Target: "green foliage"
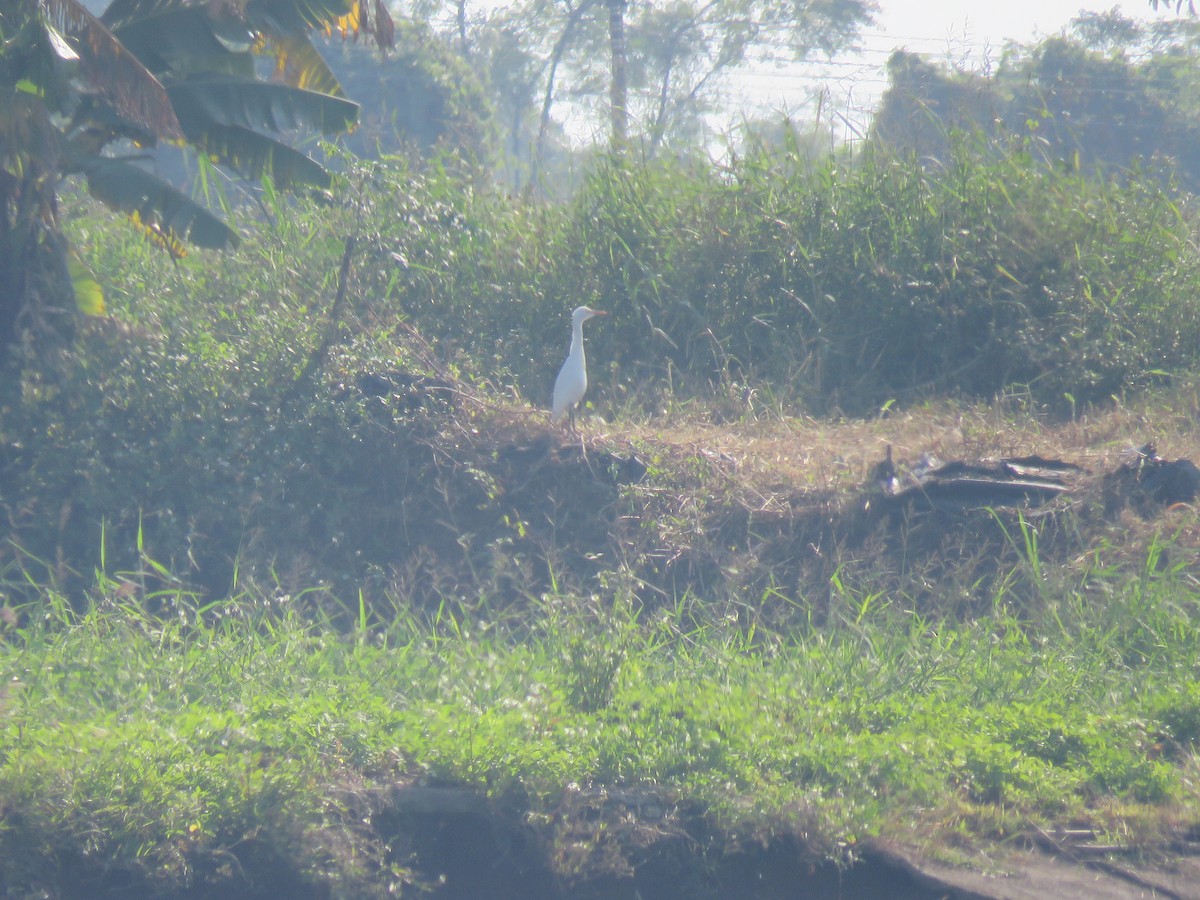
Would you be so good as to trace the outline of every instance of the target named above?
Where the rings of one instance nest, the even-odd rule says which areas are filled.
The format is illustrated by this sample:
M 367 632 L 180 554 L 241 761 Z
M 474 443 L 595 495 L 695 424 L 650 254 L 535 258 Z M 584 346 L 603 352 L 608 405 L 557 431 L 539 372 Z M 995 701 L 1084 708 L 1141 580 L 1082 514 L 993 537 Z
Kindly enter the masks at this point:
M 321 165 L 275 136 L 304 127 L 322 136 L 348 131 L 357 120 L 358 106 L 349 100 L 307 38 L 310 30 L 341 28 L 345 33 L 367 31 L 380 47 L 391 44 L 392 23 L 384 5 L 357 5 L 352 23 L 350 0 L 286 1 L 247 10 L 185 3 L 107 3 L 97 18 L 79 0 L 22 0 L 5 9 L 2 26 L 6 44 L 0 87 L 7 110 L 0 155 L 4 186 L 0 191 L 0 361 L 23 330 L 47 339 L 47 313 L 73 295 L 79 308 L 98 311 L 96 285 L 79 276 L 67 277 L 70 256 L 58 222 L 58 193 L 67 176 L 84 179 L 92 196 L 129 217 L 146 236 L 176 256 L 185 240 L 199 247 L 222 249 L 237 246 L 237 231 L 206 207 L 130 159 L 128 145 L 151 149 L 159 141 L 189 145 L 207 160 L 249 179 L 273 178 L 278 185 L 327 185 L 330 177 Z M 258 65 L 273 63 L 273 77 L 259 77 Z
M 1068 392 L 1080 403 L 1102 401 L 1135 385 L 1194 366 L 1200 339 L 1187 299 L 1197 279 L 1196 257 L 1187 247 L 1192 230 L 1179 206 L 1151 181 L 1103 182 L 1048 168 L 1020 150 L 995 157 L 962 140 L 946 169 L 928 170 L 909 157 L 869 152 L 857 160 L 814 164 L 769 153 L 743 161 L 725 184 L 706 173 L 613 161 L 595 171 L 575 201 L 542 291 L 567 306 L 584 301 L 615 314 L 592 334 L 593 358 L 609 361 L 609 393 L 665 388 L 720 396 L 730 384 L 788 386 L 792 396 L 814 410 L 870 411 L 892 400 L 949 393 L 988 398 L 1012 384 L 1030 385 L 1037 397 L 1055 404 Z
M 1175 750 L 1187 754 L 1200 742 L 1200 685 L 1192 684 L 1178 691 L 1173 691 L 1150 698 L 1148 705 L 1155 721 L 1159 723 L 1167 740 L 1171 741 Z
M 135 324 L 101 321 L 82 334 L 78 350 L 51 373 L 28 367 L 19 381 L 7 384 L 6 454 L 15 476 L 6 489 L 5 502 L 24 508 L 26 517 L 17 523 L 30 568 L 70 589 L 95 566 L 104 527 L 110 544 L 109 573 L 141 570 L 140 550 L 188 577 L 193 569 L 218 596 L 237 589 L 231 572 L 240 550 L 266 531 L 280 538 L 297 534 L 287 524 L 308 476 L 304 450 L 334 440 L 345 423 L 320 412 L 319 400 L 288 401 L 297 377 L 318 345 L 325 321 L 313 313 L 333 296 L 321 272 L 302 273 L 286 266 L 286 248 L 271 238 L 215 276 L 213 260 L 194 256 L 173 267 L 134 235 L 88 223 L 79 230 L 79 239 L 92 244 L 100 276 L 119 287 L 116 303 Z M 129 298 L 155 297 L 153 308 L 130 311 Z M 339 248 L 319 239 L 314 249 L 336 258 Z M 59 561 L 54 576 L 38 565 L 38 559 Z M 258 276 L 268 269 L 279 277 L 275 284 Z M 290 520 L 300 529 L 312 524 Z
M 889 87 L 872 122 L 871 140 L 945 162 L 951 158 L 951 134 L 962 132 L 985 134 L 989 141 L 1000 142 L 1027 135 L 1032 126 L 1039 157 L 1101 176 L 1144 165 L 1149 160 L 1170 160 L 1179 180 L 1191 192 L 1200 184 L 1200 159 L 1196 151 L 1195 83 L 1200 75 L 1193 21 L 1165 20 L 1147 28 L 1112 13 L 1084 14 L 1075 22 L 1079 38 L 1053 37 L 1033 47 L 1011 47 L 1003 56 L 995 72 L 987 76 L 948 70 L 905 51 L 896 51 L 888 61 Z
M 568 309 L 585 302 L 613 314 L 590 334 L 595 396 L 621 406 L 629 396 L 656 408 L 652 394 L 717 397 L 758 386 L 812 409 L 866 412 L 889 402 L 949 393 L 986 399 L 1018 383 L 1044 403 L 1094 403 L 1195 367 L 1200 330 L 1188 304 L 1198 278 L 1190 224 L 1180 203 L 1148 177 L 1109 183 L 1047 167 L 1019 149 L 997 157 L 963 140 L 948 168 L 928 171 L 908 157 L 869 153 L 857 160 L 813 164 L 773 153 L 749 158 L 724 181 L 703 170 L 611 160 L 594 169 L 581 192 L 560 210 L 513 207 L 506 213 L 486 197 L 437 195 L 456 211 L 398 241 L 438 242 L 415 259 L 402 247 L 408 270 L 386 282 L 425 333 L 453 341 L 488 375 L 511 374 L 532 401 L 539 404 L 558 364 Z
M 726 397 L 753 388 L 816 411 L 868 412 L 894 401 L 949 394 L 988 399 L 1017 384 L 1044 404 L 1086 406 L 1193 369 L 1200 349 L 1200 326 L 1189 308 L 1198 277 L 1192 225 L 1184 204 L 1147 175 L 1107 182 L 1047 167 L 1020 147 L 998 155 L 963 138 L 945 168 L 926 169 L 914 159 L 877 152 L 819 163 L 767 149 L 741 162 L 726 176 L 669 162 L 639 166 L 617 158 L 597 165 L 576 197 L 560 206 L 526 205 L 482 188 L 460 167 L 417 173 L 399 163 L 350 165 L 334 206 L 279 209 L 271 273 L 284 257 L 305 262 L 307 279 L 330 279 L 346 236 L 356 236 L 354 312 L 359 321 L 385 323 L 403 316 L 475 377 L 514 381 L 533 404 L 542 405 L 566 343 L 568 310 L 584 302 L 612 313 L 590 336 L 594 399 L 623 407 L 631 398 L 654 409 L 668 390 L 675 396 Z M 213 292 L 292 291 L 291 285 L 217 285 Z
M 1118 832 L 1122 807 L 1162 804 L 1168 811 L 1191 797 L 1184 776 L 1196 730 L 1197 604 L 1194 583 L 1182 575 L 1164 576 L 1179 603 L 1154 626 L 1159 655 L 1138 665 L 1112 666 L 1135 634 L 1057 633 L 1063 618 L 1047 614 L 1018 623 L 1002 611 L 968 624 L 931 627 L 900 612 L 880 613 L 859 624 L 748 643 L 735 622 L 692 628 L 681 615 L 651 616 L 596 598 L 547 596 L 538 619 L 512 633 L 471 634 L 408 618 L 358 634 L 340 634 L 244 595 L 249 618 L 199 618 L 184 603 L 173 618 L 148 615 L 112 582 L 97 582 L 98 604 L 79 617 L 50 594 L 19 610 L 1 645 L 0 797 L 8 825 L 0 834 L 0 879 L 10 889 L 33 884 L 46 869 L 123 872 L 154 890 L 223 882 L 231 855 L 253 871 L 255 846 L 306 881 L 359 889 L 384 866 L 378 848 L 400 838 L 349 821 L 379 786 L 417 773 L 470 785 L 500 798 L 520 790 L 535 818 L 557 807 L 566 784 L 651 784 L 723 812 L 725 827 L 734 829 L 780 815 L 804 796 L 816 823 L 810 841 L 827 849 L 901 821 L 906 829 L 930 827 L 967 805 L 1002 829 L 1012 820 L 1068 820 Z M 1106 595 L 1088 594 L 1090 612 L 1111 620 L 1138 617 L 1136 593 L 1117 586 Z M 332 828 L 348 834 L 346 847 L 320 843 Z M 1162 753 L 1164 738 L 1183 753 Z

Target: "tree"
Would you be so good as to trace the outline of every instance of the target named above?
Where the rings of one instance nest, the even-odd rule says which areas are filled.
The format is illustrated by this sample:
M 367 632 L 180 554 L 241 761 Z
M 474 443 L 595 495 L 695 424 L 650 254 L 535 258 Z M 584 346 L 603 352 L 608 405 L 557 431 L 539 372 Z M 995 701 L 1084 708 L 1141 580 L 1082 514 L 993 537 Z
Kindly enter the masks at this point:
M 1109 51 L 1129 46 L 1138 41 L 1142 35 L 1142 28 L 1138 22 L 1121 14 L 1119 8 L 1115 7 L 1110 10 L 1102 12 L 1094 12 L 1083 10 L 1071 23 L 1073 33 L 1087 48 L 1102 51 Z
M 873 0 L 655 0 L 631 4 L 626 0 L 516 0 L 484 18 L 470 18 L 461 0 L 440 0 L 447 20 L 454 20 L 453 41 L 469 49 L 473 61 L 497 89 L 501 119 L 510 127 L 510 148 L 532 147 L 529 167 L 534 181 L 554 131 L 554 107 L 565 97 L 575 102 L 577 108 L 592 106 L 597 126 L 619 145 L 639 140 L 652 154 L 673 135 L 695 135 L 719 93 L 725 75 L 743 66 L 769 58 L 795 59 L 844 47 L 872 17 L 875 7 Z M 425 9 L 438 0 L 412 0 L 414 8 Z M 532 110 L 534 93 L 540 95 L 539 112 Z M 460 37 L 465 20 L 468 34 L 466 41 Z
M 870 20 L 875 6 L 870 0 L 832 0 L 825 2 L 774 0 L 664 0 L 625 7 L 623 0 L 606 0 L 609 28 L 606 36 L 598 29 L 580 29 L 575 55 L 566 60 L 576 85 L 608 85 L 614 135 L 626 128 L 640 136 L 649 152 L 654 154 L 672 132 L 705 113 L 705 100 L 716 95 L 724 76 L 754 61 L 769 59 L 803 59 L 816 52 L 832 52 L 842 47 Z M 601 51 L 600 40 L 608 42 L 607 53 Z
M 1185 19 L 1171 25 L 1177 39 L 1169 41 L 1159 24 L 1149 37 L 1154 52 L 1144 50 L 1146 37 L 1137 31 L 1123 31 L 1139 50 L 1137 62 L 1126 57 L 1123 47 L 1112 45 L 1113 30 L 1095 31 L 1095 20 L 1085 20 L 1082 32 L 1090 43 L 1103 45 L 1105 52 L 1097 52 L 1077 42 L 1058 37 L 1007 54 L 993 76 L 948 72 L 915 55 L 897 51 L 888 62 L 890 84 L 872 122 L 871 141 L 911 150 L 919 157 L 949 161 L 954 135 L 969 134 L 1006 142 L 1018 137 L 1050 161 L 1088 171 L 1112 171 L 1137 166 L 1169 164 L 1180 185 L 1193 192 L 1200 183 L 1200 121 L 1195 100 L 1200 74 L 1193 24 Z
M 331 135 L 351 128 L 358 112 L 307 37 L 314 29 L 336 30 L 345 35 L 369 34 L 381 47 L 391 43 L 392 21 L 379 0 L 370 8 L 365 0 L 113 0 L 98 19 L 78 0 L 8 0 L 0 13 L 0 324 L 0 360 L 18 333 L 59 318 L 72 303 L 95 310 L 100 304 L 98 289 L 73 263 L 58 226 L 58 191 L 65 176 L 83 176 L 91 195 L 124 214 L 171 252 L 183 252 L 183 242 L 217 250 L 235 246 L 238 235 L 223 220 L 136 164 L 135 153 L 160 141 L 183 142 L 236 174 L 252 179 L 270 176 L 279 187 L 328 184 L 329 176 L 317 162 L 271 135 L 304 126 Z
M 531 166 L 531 183 L 536 182 L 545 139 L 550 123 L 551 112 L 558 69 L 575 39 L 576 31 L 585 20 L 585 16 L 596 4 L 598 0 L 562 0 L 565 12 L 563 25 L 554 44 L 548 60 L 543 103 Z
M 733 132 L 738 152 L 744 157 L 759 156 L 766 159 L 788 156 L 796 159 L 815 160 L 823 159 L 845 148 L 827 124 L 821 121 L 798 121 L 785 114 L 748 118 Z
M 1196 6 L 1194 0 L 1175 0 L 1175 7 L 1176 13 L 1180 13 L 1186 4 L 1189 15 L 1196 15 Z M 1160 5 L 1170 9 L 1171 4 L 1170 0 L 1149 0 L 1150 5 L 1156 12 Z
M 505 11 L 495 15 L 485 27 L 478 29 L 471 61 L 489 83 L 499 125 L 506 131 L 505 150 L 499 161 L 505 180 L 517 186 L 528 172 L 531 156 L 529 152 L 530 136 L 538 119 L 538 100 L 542 66 L 532 52 L 528 41 L 524 40 L 522 25 L 511 21 Z
M 871 142 L 909 149 L 917 157 L 949 161 L 955 133 L 990 132 L 1004 107 L 1004 100 L 994 83 L 983 75 L 966 72 L 949 72 L 911 52 L 896 49 L 887 60 L 889 86 L 874 116 L 869 133 Z
M 609 16 L 610 78 L 610 106 L 612 126 L 611 130 L 613 145 L 619 149 L 624 147 L 628 137 L 628 89 L 627 74 L 625 14 L 629 0 L 606 0 Z
M 341 138 L 340 143 L 353 154 L 367 158 L 410 151 L 429 156 L 445 149 L 477 162 L 490 162 L 496 155 L 496 131 L 492 101 L 479 76 L 455 46 L 436 35 L 425 22 L 400 21 L 396 32 L 394 48 L 382 59 L 369 48 L 352 42 L 318 41 L 316 45 L 346 92 L 363 106 L 354 132 Z

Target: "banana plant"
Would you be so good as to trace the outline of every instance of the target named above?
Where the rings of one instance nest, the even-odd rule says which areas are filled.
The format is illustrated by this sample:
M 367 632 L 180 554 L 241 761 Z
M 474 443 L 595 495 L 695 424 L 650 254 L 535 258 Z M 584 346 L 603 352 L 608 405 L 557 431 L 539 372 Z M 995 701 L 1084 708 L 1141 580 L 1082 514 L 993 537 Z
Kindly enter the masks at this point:
M 330 176 L 318 162 L 287 143 L 282 136 L 300 127 L 330 136 L 353 128 L 359 105 L 346 98 L 339 83 L 310 41 L 312 32 L 369 38 L 384 49 L 393 43 L 393 24 L 382 0 L 112 0 L 97 17 L 79 0 L 4 0 L 0 14 L 0 355 L 26 325 L 36 325 L 73 296 L 79 308 L 97 310 L 97 287 L 75 264 L 57 226 L 58 192 L 65 176 L 82 176 L 90 193 L 106 205 L 126 215 L 164 246 L 180 253 L 185 244 L 221 250 L 237 246 L 237 232 L 221 217 L 137 163 L 140 155 L 161 142 L 190 146 L 208 160 L 252 181 L 269 176 L 277 187 L 328 186 Z

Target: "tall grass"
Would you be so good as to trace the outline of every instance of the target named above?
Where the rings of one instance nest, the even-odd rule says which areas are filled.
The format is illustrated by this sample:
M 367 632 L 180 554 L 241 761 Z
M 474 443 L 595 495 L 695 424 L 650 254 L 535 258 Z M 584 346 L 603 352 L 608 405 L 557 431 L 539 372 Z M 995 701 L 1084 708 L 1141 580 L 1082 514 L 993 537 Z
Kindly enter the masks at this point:
M 1186 299 L 1198 279 L 1192 227 L 1178 202 L 1147 174 L 1106 181 L 1052 168 L 1019 148 L 998 155 L 963 140 L 946 168 L 872 148 L 856 157 L 816 163 L 769 154 L 745 159 L 724 178 L 663 168 L 642 169 L 615 162 L 591 179 L 571 211 L 574 254 L 562 254 L 557 284 L 579 284 L 618 314 L 594 340 L 597 356 L 612 361 L 632 386 L 648 384 L 712 393 L 722 380 L 787 386 L 794 400 L 815 411 L 871 412 L 893 399 L 908 401 L 943 394 L 989 398 L 1012 384 L 1026 385 L 1041 402 L 1062 404 L 1066 394 L 1084 404 L 1195 366 L 1199 336 Z
M 1195 369 L 1200 329 L 1189 305 L 1198 283 L 1194 217 L 1162 171 L 1125 172 L 1106 178 L 1045 163 L 1030 139 L 1002 147 L 958 134 L 946 165 L 889 152 L 878 146 L 821 161 L 775 149 L 754 149 L 725 169 L 666 161 L 598 160 L 573 198 L 554 204 L 529 203 L 500 195 L 460 168 L 414 170 L 399 160 L 363 164 L 349 159 L 332 203 L 292 203 L 268 193 L 267 223 L 251 232 L 245 252 L 210 265 L 184 264 L 176 280 L 159 274 L 151 292 L 140 265 L 122 255 L 144 253 L 93 231 L 96 264 L 129 315 L 182 323 L 207 303 L 226 308 L 225 321 L 244 323 L 242 310 L 285 309 L 276 348 L 254 360 L 260 367 L 304 354 L 328 309 L 346 238 L 357 240 L 343 334 L 360 353 L 384 354 L 400 320 L 414 324 L 465 376 L 513 384 L 532 404 L 543 405 L 566 339 L 569 311 L 584 302 L 613 313 L 591 333 L 595 400 L 620 408 L 630 398 L 658 410 L 674 396 L 725 397 L 732 386 L 763 387 L 794 408 L 864 414 L 891 402 L 949 395 L 987 400 L 1015 384 L 1045 405 L 1082 406 Z M 254 341 L 271 341 L 266 320 L 255 323 Z M 220 360 L 220 331 L 206 352 Z

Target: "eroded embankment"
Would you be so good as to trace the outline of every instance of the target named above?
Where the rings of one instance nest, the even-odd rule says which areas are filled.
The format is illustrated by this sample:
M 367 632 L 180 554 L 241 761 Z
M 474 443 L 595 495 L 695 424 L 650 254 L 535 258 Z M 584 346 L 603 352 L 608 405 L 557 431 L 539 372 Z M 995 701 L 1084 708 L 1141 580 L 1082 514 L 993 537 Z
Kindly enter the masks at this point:
M 1153 862 L 1072 836 L 1047 834 L 1002 846 L 973 849 L 971 861 L 952 864 L 928 857 L 900 836 L 870 840 L 846 853 L 840 863 L 816 856 L 800 834 L 784 833 L 733 836 L 713 827 L 701 809 L 674 802 L 654 790 L 568 790 L 552 813 L 531 817 L 519 802 L 493 802 L 465 789 L 403 784 L 377 794 L 367 826 L 388 856 L 379 873 L 378 892 L 429 897 L 500 900 L 702 900 L 706 898 L 837 900 L 1045 900 L 1123 900 L 1127 898 L 1187 898 L 1200 896 L 1200 845 L 1181 846 Z M 264 848 L 251 841 L 230 849 L 226 865 L 205 879 L 205 887 L 173 893 L 180 898 L 220 896 L 229 900 L 286 896 L 300 900 L 330 897 L 330 885 L 306 882 Z M 104 878 L 59 882 L 60 897 L 120 896 L 129 898 L 161 896 L 111 870 Z

